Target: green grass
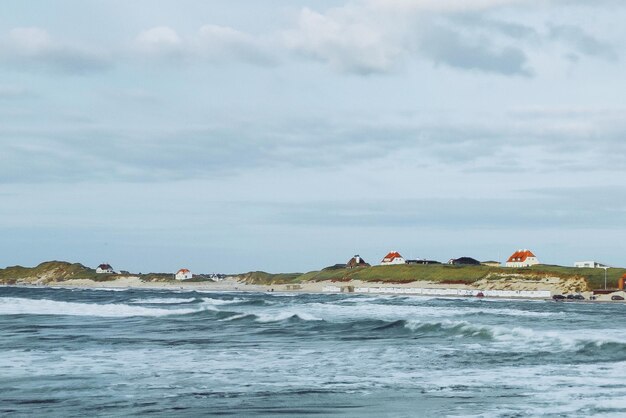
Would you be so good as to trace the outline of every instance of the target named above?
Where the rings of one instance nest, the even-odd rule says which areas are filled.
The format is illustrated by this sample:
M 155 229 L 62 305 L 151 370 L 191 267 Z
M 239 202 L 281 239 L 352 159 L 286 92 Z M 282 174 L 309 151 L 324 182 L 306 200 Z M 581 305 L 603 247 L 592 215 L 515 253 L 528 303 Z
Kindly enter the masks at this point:
M 540 265 L 529 268 L 511 268 L 480 266 L 457 266 L 445 265 L 404 265 L 361 267 L 353 269 L 334 268 L 304 273 L 285 273 L 275 274 L 259 271 L 245 273 L 237 277 L 251 284 L 291 284 L 312 281 L 340 281 L 358 280 L 370 282 L 404 283 L 416 281 L 426 281 L 442 283 L 462 283 L 469 284 L 488 277 L 498 279 L 504 275 L 519 274 L 530 277 L 550 276 L 563 278 L 584 277 L 592 289 L 604 289 L 604 269 L 580 268 L 546 265 Z M 50 261 L 31 268 L 19 266 L 8 267 L 0 270 L 0 283 L 10 284 L 35 281 L 44 276 L 48 277 L 48 281 L 61 281 L 73 279 L 87 279 L 97 281 L 113 281 L 119 276 L 114 274 L 96 274 L 94 270 L 81 264 L 58 261 Z M 137 274 L 142 280 L 148 282 L 174 282 L 174 275 L 165 273 Z M 626 273 L 626 269 L 612 268 L 607 270 L 607 288 L 616 288 L 618 279 Z
M 298 278 L 302 276 L 302 273 L 284 273 L 274 274 L 261 271 L 256 271 L 254 272 L 250 272 L 240 275 L 239 274 L 239 278 L 245 281 L 250 284 L 282 284 L 295 283 L 299 282 Z
M 251 272 L 238 276 L 249 283 L 264 284 L 298 283 L 310 281 L 340 281 L 358 280 L 370 282 L 404 283 L 416 281 L 427 281 L 441 283 L 460 283 L 469 284 L 488 277 L 498 279 L 504 275 L 519 274 L 530 277 L 538 277 L 547 276 L 564 278 L 583 277 L 587 280 L 592 289 L 599 289 L 604 287 L 604 269 L 583 269 L 571 267 L 540 265 L 529 268 L 512 268 L 481 266 L 456 266 L 444 265 L 404 265 L 361 267 L 353 269 L 327 269 L 300 274 L 296 273 L 288 274 L 273 274 L 262 272 Z M 617 287 L 617 280 L 626 273 L 625 269 L 616 268 L 607 270 L 607 283 L 609 288 Z
M 98 281 L 114 280 L 114 275 L 104 274 L 96 274 L 95 270 L 89 268 L 79 263 L 71 263 L 60 261 L 48 261 L 31 268 L 19 266 L 8 267 L 4 269 L 0 269 L 0 283 L 6 283 L 10 284 L 25 280 L 34 281 L 45 276 L 48 277 L 48 281 L 60 281 L 72 279 L 88 279 Z

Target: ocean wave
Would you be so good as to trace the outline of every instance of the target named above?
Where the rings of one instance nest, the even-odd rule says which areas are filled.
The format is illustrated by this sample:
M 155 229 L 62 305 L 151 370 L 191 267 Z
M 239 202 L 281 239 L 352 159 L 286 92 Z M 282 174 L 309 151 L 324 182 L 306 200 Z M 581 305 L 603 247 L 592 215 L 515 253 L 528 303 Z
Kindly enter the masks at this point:
M 222 319 L 219 321 L 233 321 L 246 320 L 248 319 L 260 323 L 264 323 L 281 322 L 290 320 L 313 321 L 323 321 L 323 319 L 304 313 L 298 312 L 299 313 L 284 311 L 286 312 L 268 313 L 237 313 L 231 316 Z
M 559 331 L 555 330 L 539 330 L 523 327 L 507 327 L 499 325 L 476 324 L 465 321 L 454 321 L 446 320 L 434 322 L 425 322 L 409 320 L 397 322 L 404 322 L 404 326 L 414 332 L 429 333 L 454 337 L 470 337 L 491 341 L 502 348 L 508 348 L 523 352 L 545 351 L 550 352 L 570 351 L 581 353 L 597 354 L 598 349 L 610 352 L 624 351 L 626 347 L 626 339 L 620 338 L 613 338 L 606 335 L 620 335 L 617 331 L 613 333 L 609 330 L 596 330 L 582 329 L 574 332 L 566 330 Z
M 34 299 L 5 297 L 0 299 L 0 315 L 56 315 L 79 316 L 112 317 L 132 317 L 137 316 L 156 317 L 174 315 L 182 315 L 195 313 L 208 310 L 216 310 L 213 307 L 204 305 L 195 308 L 177 309 L 154 308 L 121 304 L 96 304 L 90 303 L 68 302 L 45 299 Z
M 130 301 L 129 303 L 138 304 L 171 304 L 188 303 L 192 302 L 196 300 L 196 298 L 148 298 L 144 299 L 135 299 Z
M 234 304 L 244 302 L 247 300 L 245 299 L 239 298 L 235 298 L 228 300 L 212 298 L 202 298 L 203 301 L 210 304 L 215 305 L 221 305 Z
M 471 337 L 488 340 L 493 340 L 495 336 L 492 328 L 488 326 L 475 325 L 465 321 L 452 321 L 446 320 L 438 322 L 425 322 L 409 320 L 404 322 L 404 326 L 414 332 L 432 334 L 463 337 Z

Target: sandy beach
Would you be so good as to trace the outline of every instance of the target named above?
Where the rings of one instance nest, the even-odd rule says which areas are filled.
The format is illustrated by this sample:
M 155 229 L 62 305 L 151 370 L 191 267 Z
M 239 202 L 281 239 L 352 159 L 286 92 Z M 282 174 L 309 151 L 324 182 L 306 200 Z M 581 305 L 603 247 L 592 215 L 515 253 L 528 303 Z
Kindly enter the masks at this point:
M 303 293 L 330 293 L 329 288 L 339 288 L 338 292 L 369 293 L 368 291 L 389 294 L 393 291 L 400 292 L 405 288 L 408 295 L 419 296 L 409 292 L 416 289 L 438 290 L 452 289 L 490 292 L 490 290 L 527 291 L 549 291 L 550 295 L 567 294 L 563 290 L 563 285 L 558 278 L 546 279 L 542 282 L 532 281 L 518 281 L 509 283 L 505 286 L 498 282 L 477 282 L 471 285 L 462 284 L 438 283 L 423 281 L 404 283 L 365 282 L 357 280 L 342 282 L 334 282 L 328 281 L 265 285 L 249 284 L 232 277 L 216 282 L 145 282 L 136 276 L 129 276 L 110 281 L 95 281 L 84 279 L 76 279 L 46 284 L 45 286 L 63 288 L 139 289 L 165 289 L 195 291 L 238 292 L 280 292 Z M 580 292 L 587 302 L 624 302 L 611 300 L 611 296 L 618 295 L 626 298 L 626 292 L 619 292 L 603 295 L 595 295 L 595 300 L 591 300 L 592 291 Z M 512 297 L 516 298 L 527 299 L 527 297 Z M 498 297 L 493 295 L 485 295 L 489 297 Z M 549 296 L 542 299 L 550 299 Z

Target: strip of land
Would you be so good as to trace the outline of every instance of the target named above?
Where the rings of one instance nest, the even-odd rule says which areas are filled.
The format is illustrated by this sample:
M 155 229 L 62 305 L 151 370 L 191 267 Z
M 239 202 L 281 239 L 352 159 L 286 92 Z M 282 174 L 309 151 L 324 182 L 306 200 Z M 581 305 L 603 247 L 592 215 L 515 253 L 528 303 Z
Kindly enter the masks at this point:
M 339 291 L 345 292 L 360 291 L 375 293 L 402 293 L 427 294 L 408 289 L 461 289 L 494 293 L 489 291 L 501 291 L 508 294 L 536 291 L 549 291 L 551 295 L 572 294 L 583 294 L 588 300 L 593 291 L 604 288 L 605 274 L 604 269 L 581 268 L 541 265 L 525 268 L 509 268 L 481 266 L 427 265 L 405 265 L 362 267 L 353 268 L 333 267 L 306 273 L 273 274 L 264 272 L 252 272 L 228 276 L 225 280 L 214 281 L 201 276 L 190 280 L 176 281 L 173 274 L 165 273 L 131 274 L 101 274 L 81 264 L 58 261 L 50 261 L 31 268 L 18 266 L 0 269 L 0 284 L 11 285 L 75 287 L 96 288 L 167 288 L 214 291 L 275 291 L 308 292 Z M 610 268 L 606 272 L 607 287 L 616 288 L 619 278 L 626 273 L 625 269 Z M 597 295 L 598 300 L 610 299 L 610 295 Z

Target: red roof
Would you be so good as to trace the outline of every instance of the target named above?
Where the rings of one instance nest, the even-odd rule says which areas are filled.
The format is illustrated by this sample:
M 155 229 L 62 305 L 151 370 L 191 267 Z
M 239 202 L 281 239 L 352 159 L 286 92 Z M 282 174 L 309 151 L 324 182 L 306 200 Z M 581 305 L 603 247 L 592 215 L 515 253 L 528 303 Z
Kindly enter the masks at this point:
M 404 258 L 397 252 L 394 251 L 389 253 L 383 258 L 383 261 L 390 262 L 397 258 Z
M 187 269 L 181 269 L 176 273 L 178 274 L 180 273 L 185 274 L 191 272 Z
M 526 261 L 527 258 L 532 257 L 537 257 L 529 250 L 518 250 L 510 256 L 507 262 L 522 262 Z

